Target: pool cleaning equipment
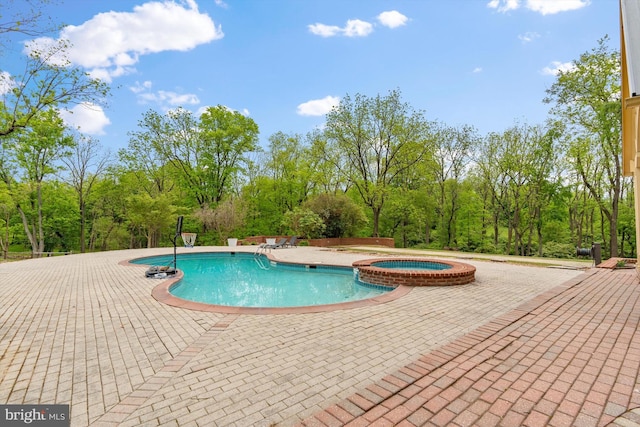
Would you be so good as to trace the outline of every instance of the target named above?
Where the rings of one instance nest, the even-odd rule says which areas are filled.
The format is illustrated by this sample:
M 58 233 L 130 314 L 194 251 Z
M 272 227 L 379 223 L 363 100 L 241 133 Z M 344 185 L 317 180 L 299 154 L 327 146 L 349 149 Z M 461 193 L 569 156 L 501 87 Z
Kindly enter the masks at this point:
M 176 231 L 172 239 L 173 244 L 174 248 L 173 259 L 173 266 L 170 264 L 166 266 L 152 266 L 146 270 L 145 275 L 148 278 L 165 278 L 168 276 L 174 276 L 177 272 L 177 240 L 181 235 L 183 219 L 183 216 L 179 216 L 177 220 L 176 227 Z

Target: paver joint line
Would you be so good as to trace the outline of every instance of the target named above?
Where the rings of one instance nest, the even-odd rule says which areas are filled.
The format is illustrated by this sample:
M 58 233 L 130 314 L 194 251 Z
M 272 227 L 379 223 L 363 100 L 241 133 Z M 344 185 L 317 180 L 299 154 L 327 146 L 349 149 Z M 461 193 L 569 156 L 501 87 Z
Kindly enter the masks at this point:
M 128 416 L 132 414 L 166 384 L 170 381 L 173 375 L 181 370 L 209 344 L 215 340 L 219 333 L 229 327 L 237 317 L 237 315 L 225 315 L 225 320 L 218 322 L 204 332 L 190 345 L 173 358 L 165 363 L 158 373 L 159 374 L 170 372 L 172 376 L 161 375 L 154 375 L 134 390 L 109 409 L 91 425 L 99 426 L 102 422 L 110 423 L 109 419 L 116 417 L 122 421 Z M 137 393 L 138 389 L 150 392 L 144 397 Z M 216 334 L 211 332 L 216 330 Z

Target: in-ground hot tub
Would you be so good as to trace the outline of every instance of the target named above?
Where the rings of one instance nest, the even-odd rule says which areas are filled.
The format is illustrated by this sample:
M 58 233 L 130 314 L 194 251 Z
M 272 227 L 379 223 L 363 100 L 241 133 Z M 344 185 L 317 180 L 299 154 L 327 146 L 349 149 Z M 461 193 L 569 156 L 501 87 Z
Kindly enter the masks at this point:
M 428 259 L 406 258 L 381 258 L 356 261 L 352 265 L 357 271 L 357 277 L 361 282 L 379 285 L 396 287 L 400 285 L 411 286 L 444 286 L 468 284 L 475 280 L 475 267 L 464 263 Z

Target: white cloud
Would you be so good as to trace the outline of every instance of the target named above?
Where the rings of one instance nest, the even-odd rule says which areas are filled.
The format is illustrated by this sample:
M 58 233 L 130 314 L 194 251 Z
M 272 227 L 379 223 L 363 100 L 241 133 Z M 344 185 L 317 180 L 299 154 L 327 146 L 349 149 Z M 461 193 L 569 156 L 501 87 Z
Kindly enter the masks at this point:
M 220 26 L 216 27 L 211 18 L 206 14 L 200 13 L 195 2 L 191 0 L 180 2 L 166 0 L 162 2 L 152 1 L 134 7 L 133 12 L 108 12 L 98 14 L 79 26 L 67 26 L 60 32 L 60 40 L 68 40 L 71 46 L 68 50 L 68 59 L 73 64 L 87 68 L 92 76 L 100 78 L 108 82 L 114 77 L 132 72 L 140 56 L 169 50 L 186 51 L 224 36 Z M 40 46 L 56 43 L 52 38 L 40 38 L 25 44 L 25 50 L 29 51 Z
M 373 30 L 373 25 L 370 23 L 356 19 L 352 20 L 348 20 L 346 25 L 344 31 L 345 36 L 350 37 L 363 37 L 369 35 Z
M 499 12 L 503 13 L 520 8 L 520 0 L 492 0 L 486 5 L 489 7 L 495 9 Z
M 509 11 L 518 9 L 522 4 L 526 9 L 546 15 L 558 13 L 567 11 L 576 10 L 589 5 L 592 0 L 490 0 L 486 7 L 495 9 L 499 12 L 504 13 Z
M 187 105 L 196 105 L 200 103 L 200 101 L 197 95 L 188 93 L 180 93 L 172 91 L 159 90 L 155 92 L 150 91 L 153 85 L 151 81 L 145 81 L 141 83 L 137 81 L 135 85 L 128 88 L 136 95 L 139 103 L 155 103 L 161 106 L 162 109 L 166 111 L 174 107 L 183 107 Z
M 407 24 L 408 18 L 404 15 L 397 11 L 393 10 L 394 11 L 385 11 L 378 15 L 377 19 L 382 25 L 393 29 Z
M 540 34 L 536 32 L 526 32 L 526 33 L 518 35 L 518 38 L 524 43 L 528 43 L 533 41 L 538 38 L 540 38 Z
M 150 81 L 145 81 L 142 83 L 136 81 L 136 85 L 129 88 L 131 91 L 137 94 L 148 90 L 152 88 L 152 82 Z
M 320 23 L 312 24 L 308 26 L 309 31 L 314 34 L 323 37 L 330 37 L 338 35 L 343 35 L 349 37 L 363 37 L 369 35 L 373 30 L 373 26 L 371 23 L 357 19 L 352 20 L 348 20 L 344 28 L 341 28 L 337 26 L 330 26 Z
M 90 135 L 102 135 L 105 133 L 103 129 L 111 123 L 109 119 L 105 114 L 101 106 L 90 103 L 81 103 L 68 110 L 64 109 L 60 111 L 60 115 L 65 123 L 69 126 L 77 129 L 81 132 Z
M 206 105 L 198 108 L 195 113 L 196 117 L 198 117 L 199 118 L 202 114 L 206 112 L 206 111 L 210 106 L 211 105 Z
M 11 75 L 11 74 L 5 71 L 0 71 L 0 96 L 1 96 L 11 91 L 12 89 L 16 87 L 16 84 Z
M 250 117 L 250 111 L 246 108 L 243 109 L 239 111 L 231 108 L 227 106 L 221 106 L 231 112 L 238 112 L 246 117 Z M 204 113 L 211 107 L 213 106 L 210 105 L 205 105 L 207 106 L 202 106 L 197 109 L 195 113 L 196 116 L 199 117 Z
M 310 32 L 316 35 L 323 37 L 331 37 L 339 34 L 343 31 L 340 27 L 334 26 L 330 26 L 319 23 L 315 23 L 317 24 L 312 24 L 308 26 Z
M 480 67 L 475 67 L 477 68 L 474 68 L 472 72 L 475 73 L 479 73 L 483 71 L 484 70 Z
M 339 97 L 330 96 L 326 96 L 325 98 L 315 100 L 311 100 L 301 104 L 297 108 L 297 114 L 304 116 L 321 116 L 326 114 L 331 111 L 332 108 L 339 105 L 340 99 Z
M 374 26 L 372 23 L 358 19 L 349 19 L 343 27 L 318 23 L 308 25 L 308 28 L 311 33 L 322 37 L 330 37 L 342 35 L 348 37 L 366 37 L 374 31 Z M 392 29 L 405 25 L 408 21 L 407 17 L 396 10 L 381 12 L 376 18 L 382 25 Z
M 562 72 L 567 72 L 571 71 L 575 69 L 575 65 L 571 62 L 565 62 L 563 63 L 558 61 L 554 61 L 548 66 L 543 68 L 541 72 L 544 75 L 551 75 L 555 76 Z
M 181 94 L 171 91 L 160 90 L 154 93 L 142 93 L 138 94 L 138 99 L 143 102 L 148 102 L 155 103 L 166 106 L 174 106 L 195 105 L 200 103 L 199 98 L 194 94 Z
M 527 0 L 526 7 L 531 10 L 545 15 L 580 9 L 590 4 L 590 0 Z

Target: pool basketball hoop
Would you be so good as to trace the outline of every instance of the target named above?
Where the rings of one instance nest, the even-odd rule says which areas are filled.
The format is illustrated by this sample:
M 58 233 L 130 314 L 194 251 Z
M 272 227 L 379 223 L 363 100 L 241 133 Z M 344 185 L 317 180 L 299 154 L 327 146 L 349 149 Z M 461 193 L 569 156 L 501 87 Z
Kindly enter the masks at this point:
M 181 233 L 182 238 L 184 243 L 184 246 L 188 248 L 192 248 L 194 245 L 196 240 L 197 234 L 198 233 Z

